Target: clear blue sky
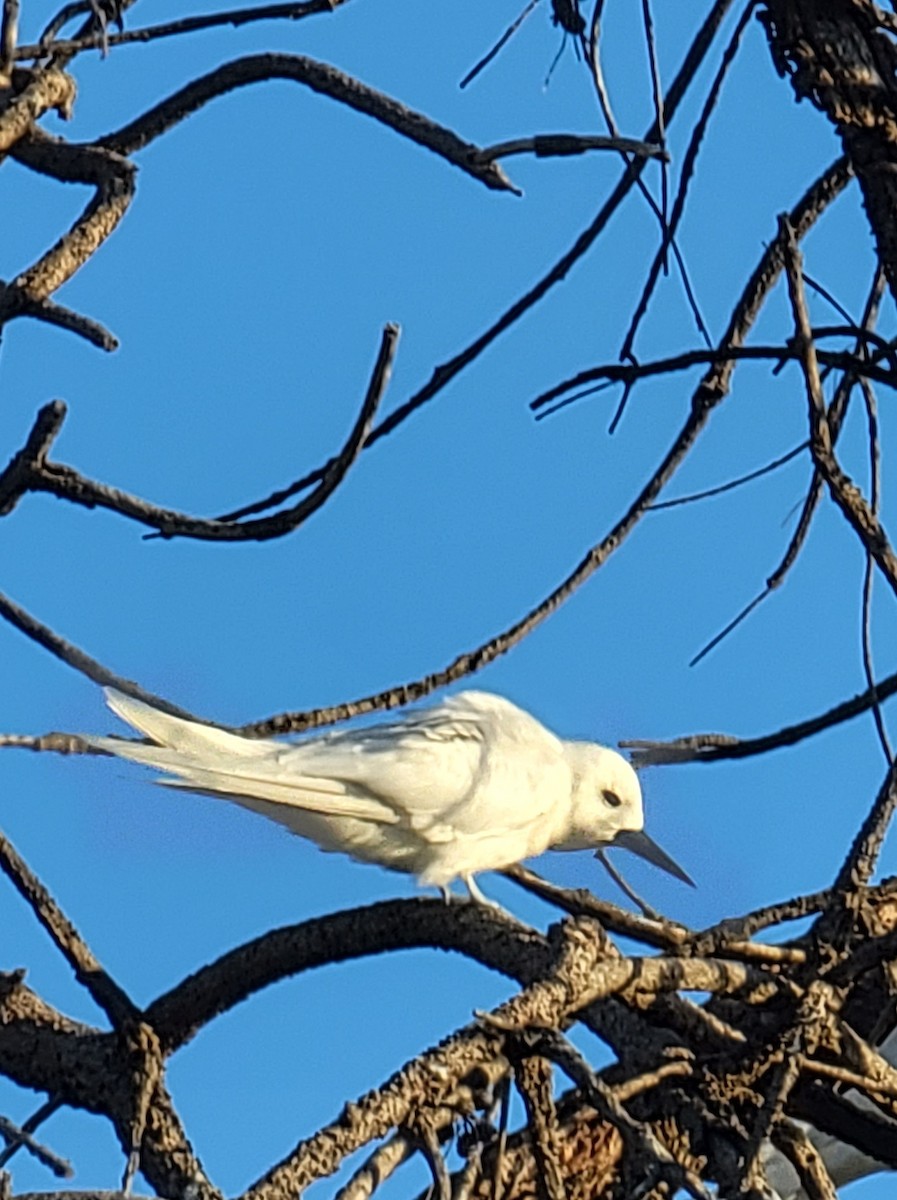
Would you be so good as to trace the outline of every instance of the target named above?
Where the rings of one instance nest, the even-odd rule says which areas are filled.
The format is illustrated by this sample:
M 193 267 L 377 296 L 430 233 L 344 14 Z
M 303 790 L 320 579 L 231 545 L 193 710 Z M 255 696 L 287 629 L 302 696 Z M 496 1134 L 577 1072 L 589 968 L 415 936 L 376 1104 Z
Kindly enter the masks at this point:
M 220 99 L 140 154 L 136 200 L 118 231 L 58 299 L 109 324 L 123 344 L 112 356 L 37 323 L 8 326 L 0 355 L 0 443 L 11 456 L 43 403 L 60 396 L 71 409 L 53 457 L 157 502 L 208 516 L 259 497 L 317 465 L 344 440 L 363 394 L 384 322 L 403 327 L 387 410 L 400 403 L 542 274 L 590 220 L 620 171 L 613 158 L 507 162 L 524 198 L 489 191 L 392 131 L 293 84 L 272 82 Z M 31 496 L 0 527 L 3 591 L 110 668 L 194 711 L 230 723 L 361 696 L 427 673 L 511 624 L 552 588 L 611 526 L 652 471 L 684 417 L 695 375 L 637 389 L 617 435 L 606 435 L 616 393 L 603 393 L 537 425 L 526 406 L 533 395 L 575 371 L 615 357 L 656 245 L 657 226 L 634 194 L 595 249 L 548 298 L 396 434 L 367 452 L 335 499 L 296 534 L 263 546 L 149 541 L 127 520 Z M 810 471 L 805 458 L 731 495 L 652 516 L 572 601 L 474 684 L 509 696 L 565 735 L 607 741 L 715 730 L 749 736 L 819 711 L 863 688 L 858 629 L 863 562 L 840 516 L 827 503 L 789 584 L 696 669 L 687 661 L 760 587 L 785 547 Z M 415 895 L 414 882 L 329 856 L 229 804 L 151 788 L 141 770 L 107 760 L 3 753 L 2 827 L 135 1000 L 146 1002 L 219 953 L 272 927 L 385 897 Z M 208 1028 L 170 1064 L 173 1098 L 212 1180 L 231 1194 L 415 1053 L 510 992 L 507 982 L 445 956 L 422 952 L 327 969 L 269 990 Z M 518 11 L 520 0 L 424 7 L 400 0 L 353 0 L 332 17 L 208 34 L 79 60 L 80 97 L 65 135 L 85 140 L 110 131 L 201 72 L 238 55 L 271 48 L 323 58 L 484 144 L 528 133 L 600 129 L 585 72 L 568 44 L 547 88 L 542 83 L 561 41 L 543 2 L 497 61 L 464 93 L 456 85 Z M 829 883 L 885 769 L 869 718 L 792 749 L 743 764 L 660 768 L 644 775 L 649 829 L 699 882 L 694 893 L 639 863 L 616 859 L 655 906 L 697 927 Z M 722 333 L 738 288 L 785 210 L 838 151 L 832 130 L 774 74 L 759 26 L 752 23 L 700 161 L 681 242 L 711 334 Z M 805 404 L 798 372 L 747 366 L 671 488 L 671 495 L 706 487 L 761 465 L 805 438 Z M 109 732 L 114 726 L 97 687 L 0 625 L 0 730 Z M 15 276 L 75 217 L 87 196 L 5 164 L 0 277 Z M 869 236 L 854 188 L 809 239 L 807 268 L 857 314 L 873 268 Z M 76 1018 L 100 1020 L 11 888 L 0 889 L 4 968 L 27 965 L 29 984 Z M 639 136 L 652 118 L 645 52 L 633 14 L 621 4 L 606 14 L 606 66 L 619 124 Z M 122 1167 L 111 1131 L 98 1119 L 64 1112 L 45 1127 L 47 1142 L 76 1163 L 78 1187 L 114 1187 Z M 698 344 L 677 279 L 663 282 L 636 348 L 644 359 Z M 668 81 L 706 6 L 690 3 L 657 11 L 662 76 Z M 535 864 L 552 880 L 619 899 L 591 855 L 551 855 Z M 891 668 L 895 647 L 894 606 L 879 588 L 873 637 L 881 675 Z M 545 925 L 553 914 L 501 880 L 485 877 L 483 889 L 524 918 Z M 864 422 L 858 409 L 843 439 L 848 468 L 865 483 Z M 670 131 L 675 171 L 711 70 Z M 183 14 L 182 5 L 146 0 L 128 17 L 131 26 Z M 0 1111 L 24 1120 L 37 1101 L 3 1084 Z M 787 308 L 779 291 L 757 337 L 782 338 Z M 49 1176 L 19 1158 L 15 1188 L 51 1186 Z M 33 38 L 51 7 L 25 4 L 23 37 Z M 881 1179 L 856 1186 L 858 1200 L 887 1194 Z M 886 445 L 895 419 L 888 407 L 880 414 Z

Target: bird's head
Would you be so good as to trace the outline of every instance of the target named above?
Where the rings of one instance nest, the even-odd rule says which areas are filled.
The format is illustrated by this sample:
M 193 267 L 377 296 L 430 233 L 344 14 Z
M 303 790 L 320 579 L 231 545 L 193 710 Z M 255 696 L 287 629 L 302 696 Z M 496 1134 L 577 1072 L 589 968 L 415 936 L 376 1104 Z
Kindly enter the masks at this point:
M 589 742 L 565 742 L 565 753 L 573 775 L 570 816 L 566 835 L 556 848 L 565 850 L 582 849 L 602 850 L 611 846 L 625 848 L 692 886 L 692 879 L 644 831 L 644 814 L 641 788 L 637 775 L 626 759 L 611 749 Z

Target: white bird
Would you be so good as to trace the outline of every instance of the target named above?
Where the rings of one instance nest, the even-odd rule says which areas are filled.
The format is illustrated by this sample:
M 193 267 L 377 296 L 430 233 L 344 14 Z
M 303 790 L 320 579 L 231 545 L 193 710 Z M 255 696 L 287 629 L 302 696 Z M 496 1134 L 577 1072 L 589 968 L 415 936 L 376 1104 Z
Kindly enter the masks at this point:
M 561 740 L 524 711 L 500 696 L 471 690 L 390 723 L 315 736 L 294 743 L 254 739 L 201 723 L 178 718 L 109 688 L 105 695 L 112 710 L 154 744 L 116 738 L 88 737 L 94 748 L 162 770 L 174 777 L 156 781 L 168 786 L 224 797 L 280 823 L 325 850 L 412 875 L 424 886 L 437 886 L 447 898 L 450 883 L 460 877 L 474 898 L 484 900 L 473 880 L 477 872 L 504 868 L 547 850 L 601 849 L 612 845 L 625 847 L 689 884 L 686 873 L 644 832 L 641 789 L 635 771 L 619 753 L 594 743 Z

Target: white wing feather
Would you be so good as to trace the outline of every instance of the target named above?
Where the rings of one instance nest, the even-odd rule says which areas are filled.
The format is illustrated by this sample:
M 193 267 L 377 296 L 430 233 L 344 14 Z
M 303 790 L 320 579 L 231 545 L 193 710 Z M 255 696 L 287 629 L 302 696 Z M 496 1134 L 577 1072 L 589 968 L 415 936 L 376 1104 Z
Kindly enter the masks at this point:
M 304 808 L 321 814 L 390 823 L 398 819 L 394 811 L 374 798 L 350 793 L 345 784 L 335 779 L 297 773 L 293 765 L 282 762 L 291 749 L 270 741 L 253 740 L 221 729 L 175 717 L 109 688 L 107 694 L 110 707 L 134 728 L 161 744 L 152 745 L 114 738 L 93 738 L 91 743 L 120 757 L 169 772 L 179 778 L 158 780 L 166 786 L 183 787 L 212 794 L 257 798 L 277 804 Z

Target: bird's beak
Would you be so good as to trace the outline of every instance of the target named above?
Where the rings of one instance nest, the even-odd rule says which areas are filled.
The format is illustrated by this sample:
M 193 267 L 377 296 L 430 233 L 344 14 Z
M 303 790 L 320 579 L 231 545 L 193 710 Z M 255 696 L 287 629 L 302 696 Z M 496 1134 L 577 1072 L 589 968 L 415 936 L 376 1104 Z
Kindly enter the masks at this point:
M 609 845 L 626 849 L 663 870 L 692 887 L 696 886 L 690 877 L 654 840 L 643 831 L 619 831 Z

